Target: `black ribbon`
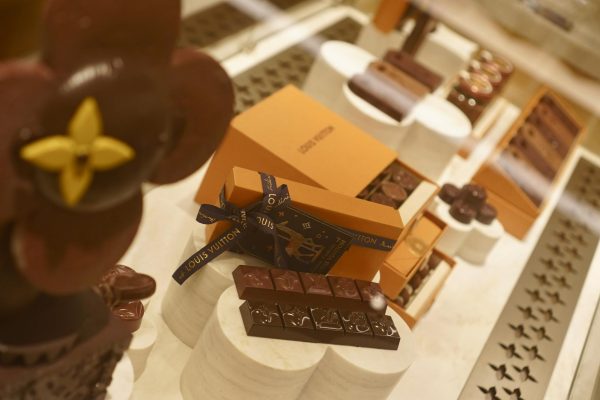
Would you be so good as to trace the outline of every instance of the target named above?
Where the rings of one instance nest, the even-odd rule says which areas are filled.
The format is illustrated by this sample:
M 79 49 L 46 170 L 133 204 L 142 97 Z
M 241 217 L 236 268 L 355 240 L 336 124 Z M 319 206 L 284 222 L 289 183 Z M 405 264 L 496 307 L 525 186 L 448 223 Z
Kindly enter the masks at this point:
M 263 200 L 245 208 L 239 208 L 225 200 L 223 190 L 221 194 L 221 208 L 208 204 L 201 205 L 196 220 L 203 224 L 211 224 L 221 221 L 231 221 L 233 226 L 187 259 L 173 274 L 174 280 L 181 285 L 198 270 L 215 258 L 235 246 L 239 246 L 241 241 L 248 233 L 253 232 L 257 229 L 273 237 L 274 265 L 280 268 L 287 268 L 287 255 L 277 233 L 277 227 L 273 219 L 270 215 L 279 209 L 291 206 L 291 200 L 287 185 L 276 186 L 275 177 L 264 173 L 260 173 L 263 192 Z M 390 251 L 397 241 L 339 227 L 353 237 L 352 244 L 384 251 Z
M 273 236 L 274 244 L 274 264 L 281 269 L 286 267 L 286 257 L 281 240 L 278 236 L 276 226 L 270 214 L 280 208 L 290 205 L 291 201 L 287 185 L 276 186 L 274 177 L 260 172 L 264 196 L 261 201 L 246 208 L 239 208 L 225 200 L 221 192 L 221 208 L 208 204 L 202 204 L 195 220 L 203 224 L 212 224 L 216 222 L 230 220 L 233 226 L 187 259 L 173 274 L 175 281 L 182 284 L 193 274 L 209 262 L 234 246 L 254 228 Z

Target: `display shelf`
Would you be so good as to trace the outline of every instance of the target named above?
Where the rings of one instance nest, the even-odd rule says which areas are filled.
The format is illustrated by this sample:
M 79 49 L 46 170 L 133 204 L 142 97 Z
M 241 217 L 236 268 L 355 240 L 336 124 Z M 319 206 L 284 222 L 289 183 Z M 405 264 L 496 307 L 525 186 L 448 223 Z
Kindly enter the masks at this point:
M 600 165 L 600 159 L 579 147 L 567 164 L 547 207 L 535 223 L 525 240 L 521 241 L 507 235 L 500 240 L 484 266 L 472 265 L 459 258 L 455 267 L 431 309 L 419 322 L 413 331 L 416 344 L 417 359 L 405 373 L 389 398 L 429 399 L 454 398 L 458 396 L 535 244 L 564 185 L 579 157 L 585 157 Z M 198 207 L 192 200 L 205 171 L 203 167 L 191 176 L 175 184 L 158 187 L 146 194 L 144 200 L 144 214 L 138 235 L 122 262 L 154 277 L 157 281 L 157 292 L 145 314 L 157 325 L 158 339 L 148 361 L 147 369 L 134 384 L 133 399 L 179 399 L 179 375 L 192 350 L 177 340 L 163 321 L 160 312 L 161 301 L 193 228 L 197 225 L 195 218 Z M 551 380 L 547 393 L 548 398 L 566 398 L 588 331 L 600 291 L 600 257 L 596 253 Z M 252 52 L 239 54 L 227 60 L 223 65 L 234 78 L 261 62 L 349 15 L 362 23 L 368 21 L 364 15 L 345 7 L 336 7 L 324 11 L 304 22 L 258 43 Z M 457 182 L 465 182 L 477 170 L 518 115 L 519 109 L 508 103 L 503 112 L 467 160 L 456 157 L 444 177 Z
M 600 98 L 600 82 L 579 73 L 542 48 L 523 39 L 510 34 L 506 31 L 486 13 L 485 9 L 475 0 L 416 0 L 415 3 L 458 32 L 480 43 L 482 46 L 506 56 L 514 63 L 516 68 L 522 70 L 537 80 L 548 85 L 567 98 L 580 105 L 600 117 L 600 104 L 596 99 Z

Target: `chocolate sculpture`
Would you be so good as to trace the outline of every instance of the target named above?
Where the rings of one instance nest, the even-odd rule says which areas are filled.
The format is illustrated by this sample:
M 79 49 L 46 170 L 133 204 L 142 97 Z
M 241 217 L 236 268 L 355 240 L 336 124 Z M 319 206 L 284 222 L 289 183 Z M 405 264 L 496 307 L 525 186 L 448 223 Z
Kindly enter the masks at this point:
M 0 64 L 0 296 L 0 398 L 94 399 L 103 397 L 114 367 L 131 338 L 122 323 L 112 316 L 102 298 L 91 288 L 114 266 L 133 240 L 142 215 L 141 183 L 148 181 L 158 184 L 176 182 L 199 168 L 213 152 L 226 130 L 233 111 L 233 90 L 228 76 L 213 59 L 191 49 L 173 49 L 179 31 L 180 1 L 170 0 L 48 0 L 44 16 L 44 42 L 41 61 L 35 65 L 16 62 Z

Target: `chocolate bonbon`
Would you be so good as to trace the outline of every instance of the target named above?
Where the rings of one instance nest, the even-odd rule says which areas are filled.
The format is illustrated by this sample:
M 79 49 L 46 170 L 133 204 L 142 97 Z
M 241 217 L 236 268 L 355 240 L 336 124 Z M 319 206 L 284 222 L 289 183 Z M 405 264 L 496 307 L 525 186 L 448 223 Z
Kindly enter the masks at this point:
M 240 307 L 240 311 L 247 335 L 253 336 L 277 339 L 366 347 L 381 349 L 397 350 L 400 340 L 398 332 L 390 316 L 371 313 L 366 313 L 354 310 L 342 310 L 320 306 L 293 305 L 282 303 L 265 303 L 250 301 L 245 301 Z
M 264 268 L 241 265 L 232 273 L 238 294 L 241 299 L 258 302 L 293 304 L 306 306 L 311 305 L 328 308 L 346 309 L 364 312 L 379 313 L 385 313 L 386 307 L 385 303 L 378 301 L 384 297 L 381 289 L 377 283 L 352 279 L 344 277 L 327 276 L 318 274 L 298 272 L 275 268 Z
M 360 193 L 358 197 L 367 200 L 390 206 L 395 208 L 399 208 L 416 188 L 421 181 L 416 176 L 395 161 L 390 165 L 380 174 Z

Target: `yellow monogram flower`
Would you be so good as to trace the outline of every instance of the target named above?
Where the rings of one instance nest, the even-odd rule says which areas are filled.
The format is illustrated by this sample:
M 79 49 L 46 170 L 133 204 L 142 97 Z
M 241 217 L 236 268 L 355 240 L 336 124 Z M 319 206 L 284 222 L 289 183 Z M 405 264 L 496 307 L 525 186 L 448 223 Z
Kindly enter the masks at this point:
M 103 171 L 113 169 L 129 161 L 135 157 L 135 151 L 127 144 L 114 138 L 103 135 L 102 117 L 97 102 L 94 98 L 88 97 L 80 105 L 69 123 L 68 130 L 68 135 L 57 135 L 44 138 L 23 147 L 20 152 L 21 158 L 41 169 L 52 172 L 60 172 L 60 189 L 63 200 L 70 206 L 76 205 L 86 193 L 92 182 L 94 171 Z

